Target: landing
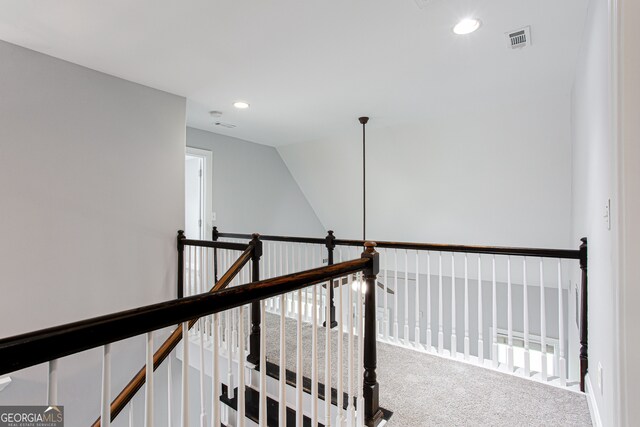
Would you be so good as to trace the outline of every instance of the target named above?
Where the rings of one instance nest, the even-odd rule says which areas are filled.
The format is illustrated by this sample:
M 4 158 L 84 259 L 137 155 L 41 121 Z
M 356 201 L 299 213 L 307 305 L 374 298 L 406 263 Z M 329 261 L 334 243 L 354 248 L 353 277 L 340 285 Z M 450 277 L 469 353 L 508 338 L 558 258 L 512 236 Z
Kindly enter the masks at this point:
M 494 426 L 539 425 L 591 426 L 590 415 L 585 395 L 468 364 L 378 342 L 378 378 L 380 385 L 380 405 L 394 413 L 388 426 L 467 425 L 490 425 Z M 268 359 L 276 364 L 279 360 L 279 316 L 266 314 Z M 295 372 L 296 336 L 295 320 L 286 319 L 286 368 Z M 311 325 L 304 323 L 303 331 L 304 376 L 310 376 L 312 353 L 310 347 Z M 319 377 L 324 384 L 324 328 L 318 328 L 318 339 Z M 335 369 L 337 362 L 334 355 L 332 362 L 332 386 L 335 387 L 337 377 Z M 337 347 L 338 334 L 335 328 L 332 332 L 332 354 Z M 347 344 L 346 334 L 343 334 L 345 353 Z
M 378 379 L 381 386 L 380 404 L 394 413 L 388 425 L 393 426 L 450 425 L 490 425 L 494 426 L 537 425 L 591 426 L 589 411 L 585 395 L 460 362 L 386 344 L 378 343 Z

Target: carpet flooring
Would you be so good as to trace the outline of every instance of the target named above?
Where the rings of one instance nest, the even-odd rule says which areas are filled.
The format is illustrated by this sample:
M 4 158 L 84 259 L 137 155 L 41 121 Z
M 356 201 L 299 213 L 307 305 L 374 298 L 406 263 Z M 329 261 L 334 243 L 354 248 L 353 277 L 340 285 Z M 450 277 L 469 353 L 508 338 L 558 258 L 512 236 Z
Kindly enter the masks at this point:
M 464 363 L 378 342 L 378 381 L 380 385 L 380 405 L 393 412 L 389 426 L 572 426 L 591 426 L 590 416 L 585 395 Z M 275 363 L 280 363 L 279 316 L 267 314 L 266 319 L 267 359 Z M 292 371 L 296 371 L 296 321 L 286 318 L 286 367 Z M 303 327 L 303 371 L 305 376 L 311 377 L 312 345 L 312 326 L 305 323 Z M 319 328 L 317 352 L 319 381 L 325 383 L 325 328 Z M 332 355 L 331 384 L 335 388 L 337 379 L 337 349 L 339 334 L 334 329 L 331 334 Z M 342 333 L 344 349 L 344 383 L 347 387 L 347 335 Z M 357 359 L 355 350 L 352 360 L 355 366 Z

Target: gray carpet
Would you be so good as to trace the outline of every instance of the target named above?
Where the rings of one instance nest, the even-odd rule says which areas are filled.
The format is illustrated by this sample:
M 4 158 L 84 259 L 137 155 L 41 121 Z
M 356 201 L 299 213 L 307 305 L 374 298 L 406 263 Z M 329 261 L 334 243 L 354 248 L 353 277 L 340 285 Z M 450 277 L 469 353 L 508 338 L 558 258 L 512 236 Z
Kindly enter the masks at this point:
M 585 426 L 592 425 L 585 395 L 487 369 L 378 342 L 378 380 L 380 384 L 380 405 L 394 413 L 388 425 L 393 426 L 476 426 L 480 425 L 503 426 L 538 426 L 542 425 L 573 426 Z M 268 314 L 266 319 L 268 360 L 279 364 L 279 316 Z M 287 318 L 286 331 L 287 370 L 296 371 L 296 321 Z M 303 324 L 304 375 L 311 378 L 311 325 Z M 324 328 L 320 328 L 318 335 L 318 370 L 320 382 L 324 383 L 324 359 L 325 339 Z M 332 334 L 332 386 L 335 387 L 337 376 L 337 347 L 338 333 L 334 330 Z M 343 333 L 345 357 L 344 382 L 346 388 L 347 340 Z

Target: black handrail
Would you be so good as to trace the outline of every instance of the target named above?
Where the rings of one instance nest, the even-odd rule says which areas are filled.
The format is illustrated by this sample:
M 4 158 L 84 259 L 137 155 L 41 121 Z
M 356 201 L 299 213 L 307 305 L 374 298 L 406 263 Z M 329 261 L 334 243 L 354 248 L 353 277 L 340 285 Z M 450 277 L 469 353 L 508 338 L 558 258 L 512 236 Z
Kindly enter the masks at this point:
M 387 248 L 432 251 L 487 254 L 521 256 L 573 259 L 580 259 L 580 251 L 568 249 L 531 248 L 513 247 L 493 246 L 459 245 L 428 243 L 380 241 L 376 240 L 377 248 Z M 316 244 L 325 244 L 325 238 L 296 237 L 286 236 L 260 235 L 261 240 L 266 241 L 273 241 Z M 361 247 L 366 243 L 362 240 L 336 239 L 333 241 L 336 246 L 352 246 Z M 221 233 L 216 230 L 216 236 L 226 238 L 251 239 L 251 234 L 233 233 Z
M 350 261 L 230 288 L 214 293 L 198 295 L 128 310 L 6 338 L 0 340 L 0 375 L 18 370 L 149 332 L 211 314 L 220 312 L 320 283 L 339 277 L 372 268 L 372 258 L 361 258 Z
M 216 283 L 218 278 L 217 263 L 217 249 L 226 249 L 231 250 L 244 251 L 251 247 L 254 243 L 250 242 L 246 244 L 240 243 L 224 242 L 216 241 L 216 239 L 209 241 L 190 239 L 186 239 L 183 230 L 179 230 L 177 237 L 178 262 L 177 277 L 177 283 L 176 298 L 183 298 L 184 294 L 184 250 L 185 246 L 193 246 L 214 248 L 214 280 Z M 249 239 L 252 239 L 254 235 L 249 235 Z

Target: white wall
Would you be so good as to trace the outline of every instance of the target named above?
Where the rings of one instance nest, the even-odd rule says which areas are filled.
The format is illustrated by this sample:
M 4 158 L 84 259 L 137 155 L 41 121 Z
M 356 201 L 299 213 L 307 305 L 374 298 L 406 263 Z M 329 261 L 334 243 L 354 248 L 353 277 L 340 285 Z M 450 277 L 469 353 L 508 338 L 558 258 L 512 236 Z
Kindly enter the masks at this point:
M 635 0 L 621 0 L 619 4 L 620 33 L 619 72 L 620 79 L 619 84 L 620 128 L 618 154 L 619 213 L 620 227 L 618 231 L 620 261 L 618 265 L 620 269 L 620 303 L 619 320 L 621 325 L 620 342 L 620 372 L 621 424 L 630 425 L 637 423 L 640 418 L 640 407 L 637 403 L 640 396 L 640 365 L 637 358 L 640 353 L 640 334 L 637 327 L 640 322 L 640 285 L 640 262 L 640 244 L 640 158 L 640 89 L 640 29 L 637 24 L 640 14 L 640 4 Z
M 182 98 L 135 84 L 0 41 L 0 220 L 2 235 L 0 242 L 0 338 L 15 334 L 174 298 L 176 285 L 176 231 L 184 226 L 185 102 Z M 68 425 L 86 425 L 99 414 L 100 349 L 61 360 L 60 368 L 60 404 L 67 405 Z M 14 382 L 0 394 L 0 403 L 43 404 L 46 396 L 45 369 L 40 366 L 14 374 Z M 137 353 L 118 352 L 113 358 L 124 361 L 114 371 L 114 390 L 124 385 L 144 357 L 142 341 L 131 340 L 136 343 Z M 130 344 L 120 343 L 114 348 L 127 350 Z
M 221 232 L 253 233 L 323 237 L 326 233 L 315 213 L 302 193 L 275 148 L 192 128 L 187 128 L 187 146 L 213 151 L 213 209 L 218 217 L 215 224 Z
M 581 51 L 576 70 L 572 102 L 573 154 L 573 238 L 587 236 L 589 240 L 588 257 L 589 292 L 589 375 L 603 425 L 617 425 L 616 396 L 617 344 L 616 325 L 617 300 L 613 262 L 613 236 L 603 217 L 607 200 L 611 198 L 612 206 L 616 205 L 614 190 L 614 149 L 611 124 L 610 19 L 608 2 L 600 0 L 590 1 Z M 603 389 L 599 391 L 597 377 L 599 363 L 603 369 Z M 614 233 L 619 225 L 613 222 Z
M 536 99 L 512 99 L 510 104 L 480 105 L 425 119 L 423 124 L 379 128 L 373 116 L 367 128 L 367 185 L 368 215 L 367 238 L 452 243 L 565 247 L 577 248 L 578 242 L 570 237 L 571 163 L 570 144 L 569 95 L 549 89 L 550 94 L 542 91 Z M 362 237 L 361 129 L 355 117 L 353 131 L 337 139 L 289 145 L 277 148 L 326 228 L 334 229 L 339 237 Z

